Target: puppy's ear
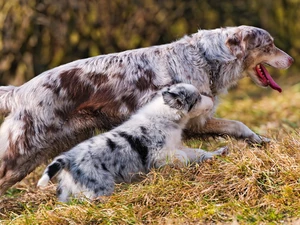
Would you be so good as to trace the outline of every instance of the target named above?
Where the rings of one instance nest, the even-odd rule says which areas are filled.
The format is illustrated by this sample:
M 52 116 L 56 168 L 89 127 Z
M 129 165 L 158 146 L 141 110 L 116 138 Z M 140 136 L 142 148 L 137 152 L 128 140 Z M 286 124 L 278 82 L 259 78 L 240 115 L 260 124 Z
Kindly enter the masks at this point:
M 177 93 L 172 92 L 168 91 L 163 91 L 162 94 L 165 104 L 169 105 L 172 108 L 180 109 L 179 110 L 184 108 L 184 99 Z
M 226 41 L 226 44 L 229 49 L 230 49 L 231 53 L 239 59 L 243 57 L 244 57 L 245 53 L 245 46 L 242 41 L 242 37 L 243 38 L 241 33 L 240 31 L 235 33 L 234 33 L 231 35 L 229 35 Z

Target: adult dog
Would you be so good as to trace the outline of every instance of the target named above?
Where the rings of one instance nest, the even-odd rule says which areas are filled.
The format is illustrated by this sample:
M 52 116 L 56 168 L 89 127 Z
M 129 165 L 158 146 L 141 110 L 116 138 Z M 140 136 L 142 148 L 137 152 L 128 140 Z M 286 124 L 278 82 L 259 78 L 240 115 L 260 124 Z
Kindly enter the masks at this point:
M 201 93 L 205 93 L 213 98 L 216 106 L 218 95 L 227 91 L 229 87 L 235 84 L 242 78 L 248 75 L 257 85 L 264 87 L 268 86 L 279 91 L 282 91 L 266 70 L 264 64 L 281 69 L 289 67 L 292 63 L 293 59 L 274 45 L 273 39 L 266 30 L 248 26 L 240 26 L 209 30 L 201 30 L 196 33 L 169 44 L 105 55 L 75 61 L 55 68 L 45 72 L 19 87 L 0 87 L 0 111 L 7 115 L 0 129 L 0 155 L 1 159 L 0 176 L 0 195 L 15 183 L 21 180 L 43 162 L 74 146 L 92 135 L 95 128 L 101 129 L 110 129 L 125 120 L 134 112 L 150 100 L 155 92 L 169 85 L 181 82 L 193 84 Z M 219 135 L 226 134 L 233 137 L 240 138 L 256 143 L 260 143 L 264 140 L 241 122 L 213 118 L 215 106 L 205 120 L 203 117 L 190 120 L 185 133 L 191 137 L 195 137 L 202 133 Z
M 207 118 L 206 114 L 213 109 L 213 102 L 211 98 L 200 95 L 198 90 L 193 85 L 180 83 L 163 89 L 152 101 L 144 106 L 126 122 L 106 133 L 91 138 L 79 144 L 72 149 L 55 158 L 51 164 L 47 167 L 43 175 L 39 181 L 37 186 L 46 186 L 50 179 L 59 173 L 59 184 L 57 188 L 58 198 L 62 201 L 68 201 L 70 195 L 78 196 L 83 195 L 91 199 L 106 195 L 111 195 L 114 189 L 115 182 L 125 182 L 130 183 L 138 178 L 139 173 L 148 173 L 152 167 L 158 168 L 166 164 L 178 163 L 185 165 L 191 162 L 196 162 L 200 163 L 211 158 L 215 155 L 226 155 L 228 152 L 228 148 L 224 147 L 210 153 L 200 149 L 193 149 L 182 146 L 181 139 L 182 131 L 189 119 L 198 116 Z

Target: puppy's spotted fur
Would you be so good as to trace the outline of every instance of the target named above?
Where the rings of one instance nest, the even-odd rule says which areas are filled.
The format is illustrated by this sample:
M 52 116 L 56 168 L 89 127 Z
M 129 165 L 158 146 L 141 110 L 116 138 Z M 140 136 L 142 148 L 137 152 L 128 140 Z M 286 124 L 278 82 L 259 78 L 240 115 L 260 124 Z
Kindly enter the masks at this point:
M 152 101 L 142 108 L 126 122 L 109 132 L 96 136 L 85 141 L 76 146 L 72 149 L 55 158 L 53 162 L 47 167 L 42 178 L 38 181 L 38 186 L 45 186 L 52 177 L 59 173 L 59 184 L 57 190 L 58 196 L 61 201 L 67 201 L 71 194 L 77 196 L 82 194 L 89 198 L 93 199 L 100 196 L 109 195 L 113 192 L 115 182 L 131 182 L 137 173 L 147 173 L 151 167 L 158 167 L 170 162 L 178 161 L 184 164 L 191 162 L 202 162 L 207 159 L 211 159 L 215 155 L 223 155 L 228 153 L 226 147 L 213 152 L 208 152 L 198 149 L 192 149 L 184 148 L 181 144 L 181 134 L 182 130 L 190 118 L 198 116 L 205 116 L 213 107 L 213 103 L 211 98 L 201 95 L 195 87 L 189 84 L 177 84 L 165 89 Z

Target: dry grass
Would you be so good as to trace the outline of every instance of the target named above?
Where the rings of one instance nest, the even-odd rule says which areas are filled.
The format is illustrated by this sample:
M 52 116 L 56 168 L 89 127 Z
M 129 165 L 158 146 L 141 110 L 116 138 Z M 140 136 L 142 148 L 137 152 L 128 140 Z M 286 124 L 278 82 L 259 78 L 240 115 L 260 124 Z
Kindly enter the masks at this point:
M 284 90 L 282 94 L 260 89 L 255 89 L 251 84 L 251 90 L 241 91 L 242 89 L 234 90 L 224 101 L 218 111 L 219 116 L 243 121 L 258 133 L 273 138 L 272 142 L 266 146 L 249 146 L 241 141 L 220 139 L 207 141 L 191 140 L 187 144 L 194 147 L 200 147 L 211 150 L 221 145 L 229 145 L 232 154 L 225 158 L 217 158 L 214 162 L 182 168 L 167 167 L 155 170 L 148 174 L 143 182 L 129 185 L 125 184 L 118 185 L 114 194 L 100 202 L 91 202 L 84 200 L 74 200 L 67 205 L 56 201 L 54 184 L 46 190 L 40 191 L 35 188 L 36 183 L 41 173 L 42 167 L 0 199 L 0 224 L 125 224 L 278 224 L 300 224 L 300 112 L 300 83 Z M 242 84 L 247 88 L 247 83 Z

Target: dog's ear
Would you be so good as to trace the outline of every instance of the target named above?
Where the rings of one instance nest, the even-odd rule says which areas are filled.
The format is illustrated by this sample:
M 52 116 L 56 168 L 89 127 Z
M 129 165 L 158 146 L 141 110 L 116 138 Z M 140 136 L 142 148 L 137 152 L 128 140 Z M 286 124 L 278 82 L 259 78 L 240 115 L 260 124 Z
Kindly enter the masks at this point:
M 232 54 L 238 58 L 240 58 L 244 57 L 247 51 L 247 50 L 251 50 L 268 44 L 273 43 L 273 40 L 269 34 L 261 29 L 256 28 L 254 29 L 250 29 L 245 27 L 241 27 L 235 33 L 228 35 L 226 42 L 227 47 L 229 48 Z
M 162 94 L 164 102 L 172 108 L 175 108 L 180 110 L 184 108 L 184 100 L 180 94 L 175 92 L 172 92 L 169 90 L 165 91 L 163 91 Z
M 261 29 L 256 28 L 248 31 L 245 31 L 243 34 L 243 41 L 245 44 L 247 50 L 250 50 L 273 43 L 273 38 L 265 31 Z
M 257 32 L 250 31 L 247 31 L 243 32 L 243 41 L 246 49 L 250 50 L 255 48 L 259 46 L 258 39 L 260 39 L 256 37 L 260 36 L 255 33 Z
M 242 35 L 240 31 L 236 32 L 231 35 L 229 35 L 226 41 L 226 44 L 227 46 L 230 50 L 233 55 L 239 59 L 243 57 L 245 54 L 245 46 L 242 41 L 243 39 Z

